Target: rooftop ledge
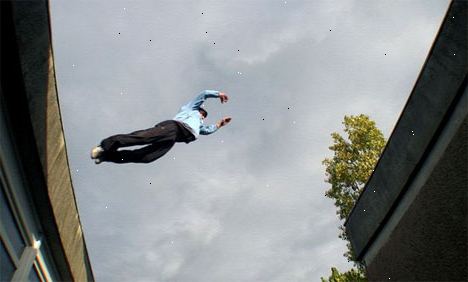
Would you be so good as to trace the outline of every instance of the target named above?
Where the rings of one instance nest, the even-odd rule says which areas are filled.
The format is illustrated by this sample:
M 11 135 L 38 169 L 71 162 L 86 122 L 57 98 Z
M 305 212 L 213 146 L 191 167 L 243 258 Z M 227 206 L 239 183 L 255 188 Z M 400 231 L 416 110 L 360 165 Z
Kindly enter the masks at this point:
M 423 169 L 441 141 L 449 135 L 452 136 L 448 140 L 444 141 L 447 146 L 453 136 L 466 118 L 468 109 L 467 98 L 467 75 L 468 71 L 467 42 L 468 27 L 467 20 L 468 1 L 452 1 L 449 7 L 438 33 L 409 98 L 389 140 L 378 162 L 374 171 L 345 223 L 347 233 L 358 260 L 363 260 L 370 248 L 401 204 L 409 189 Z

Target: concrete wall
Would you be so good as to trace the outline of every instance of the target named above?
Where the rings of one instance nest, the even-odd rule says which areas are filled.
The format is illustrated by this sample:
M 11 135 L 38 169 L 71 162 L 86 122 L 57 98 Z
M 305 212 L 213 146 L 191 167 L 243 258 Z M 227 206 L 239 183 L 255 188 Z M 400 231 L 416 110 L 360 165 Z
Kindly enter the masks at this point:
M 78 281 L 90 281 L 94 280 L 84 239 L 71 180 L 57 92 L 51 39 L 48 2 L 40 0 L 34 1 L 2 1 L 2 17 L 9 18 L 2 20 L 2 33 L 9 33 L 8 43 L 2 41 L 2 90 L 6 103 L 12 134 L 16 140 L 16 144 L 31 186 L 31 193 L 40 217 L 48 232 L 55 258 L 63 276 Z M 7 62 L 9 66 L 8 76 L 4 73 Z M 19 69 L 17 73 L 11 70 Z
M 468 78 L 468 1 L 457 0 L 452 2 L 438 34 L 401 116 L 375 169 L 364 190 L 345 224 L 352 246 L 358 259 L 366 263 L 370 280 L 462 280 L 467 278 L 467 189 L 468 162 L 466 130 L 466 119 L 468 112 L 467 82 Z
M 468 152 L 468 119 L 465 120 L 427 180 L 398 223 L 384 243 L 380 245 L 376 255 L 367 262 L 367 272 L 370 280 L 379 281 L 391 279 L 393 281 L 468 281 L 467 214 L 468 200 L 468 168 L 467 164 Z

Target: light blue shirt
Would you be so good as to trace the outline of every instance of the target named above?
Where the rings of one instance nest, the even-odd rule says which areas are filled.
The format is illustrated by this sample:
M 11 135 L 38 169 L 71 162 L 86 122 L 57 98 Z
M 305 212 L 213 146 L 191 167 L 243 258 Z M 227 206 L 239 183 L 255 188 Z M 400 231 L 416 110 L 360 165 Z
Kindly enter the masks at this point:
M 208 98 L 219 98 L 219 91 L 211 90 L 205 90 L 198 95 L 195 99 L 191 101 L 187 104 L 181 107 L 180 111 L 177 114 L 173 119 L 182 123 L 182 125 L 186 128 L 197 138 L 200 134 L 207 135 L 215 132 L 219 128 L 213 124 L 207 126 L 203 124 L 203 119 L 201 118 L 199 110 L 204 101 Z

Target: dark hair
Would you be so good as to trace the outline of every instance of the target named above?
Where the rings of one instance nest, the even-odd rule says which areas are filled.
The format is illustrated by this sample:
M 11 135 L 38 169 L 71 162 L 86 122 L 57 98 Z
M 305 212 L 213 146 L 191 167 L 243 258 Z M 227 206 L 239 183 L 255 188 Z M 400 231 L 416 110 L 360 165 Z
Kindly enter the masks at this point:
M 205 119 L 208 115 L 208 112 L 204 109 L 203 108 L 199 108 L 199 112 L 200 112 L 204 115 Z

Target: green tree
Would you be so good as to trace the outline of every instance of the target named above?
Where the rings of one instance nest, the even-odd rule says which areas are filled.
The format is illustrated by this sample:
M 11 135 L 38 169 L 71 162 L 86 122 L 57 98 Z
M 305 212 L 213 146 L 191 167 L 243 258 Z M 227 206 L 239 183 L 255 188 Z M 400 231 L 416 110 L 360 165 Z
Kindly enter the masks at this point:
M 332 273 L 330 277 L 327 279 L 321 278 L 321 282 L 362 282 L 367 281 L 367 280 L 364 274 L 358 270 L 354 269 L 352 269 L 344 273 L 341 273 L 334 267 L 331 268 Z
M 376 163 L 380 156 L 386 143 L 382 133 L 368 116 L 362 114 L 357 116 L 345 116 L 343 122 L 346 138 L 335 132 L 331 134 L 333 141 L 333 145 L 328 148 L 334 153 L 333 158 L 327 158 L 322 162 L 326 167 L 326 182 L 331 184 L 331 188 L 325 192 L 325 196 L 334 200 L 334 203 L 337 208 L 337 214 L 342 222 L 348 217 L 365 184 L 372 173 Z M 350 277 L 356 273 L 365 277 L 363 267 L 360 263 L 356 261 L 343 224 L 339 227 L 340 231 L 339 237 L 347 242 L 348 251 L 343 255 L 349 260 L 354 262 L 357 268 L 342 274 L 335 268 L 332 268 L 332 278 L 334 269 L 337 277 L 347 279 L 342 277 Z M 356 281 L 352 279 L 350 280 L 328 280 L 331 281 Z

